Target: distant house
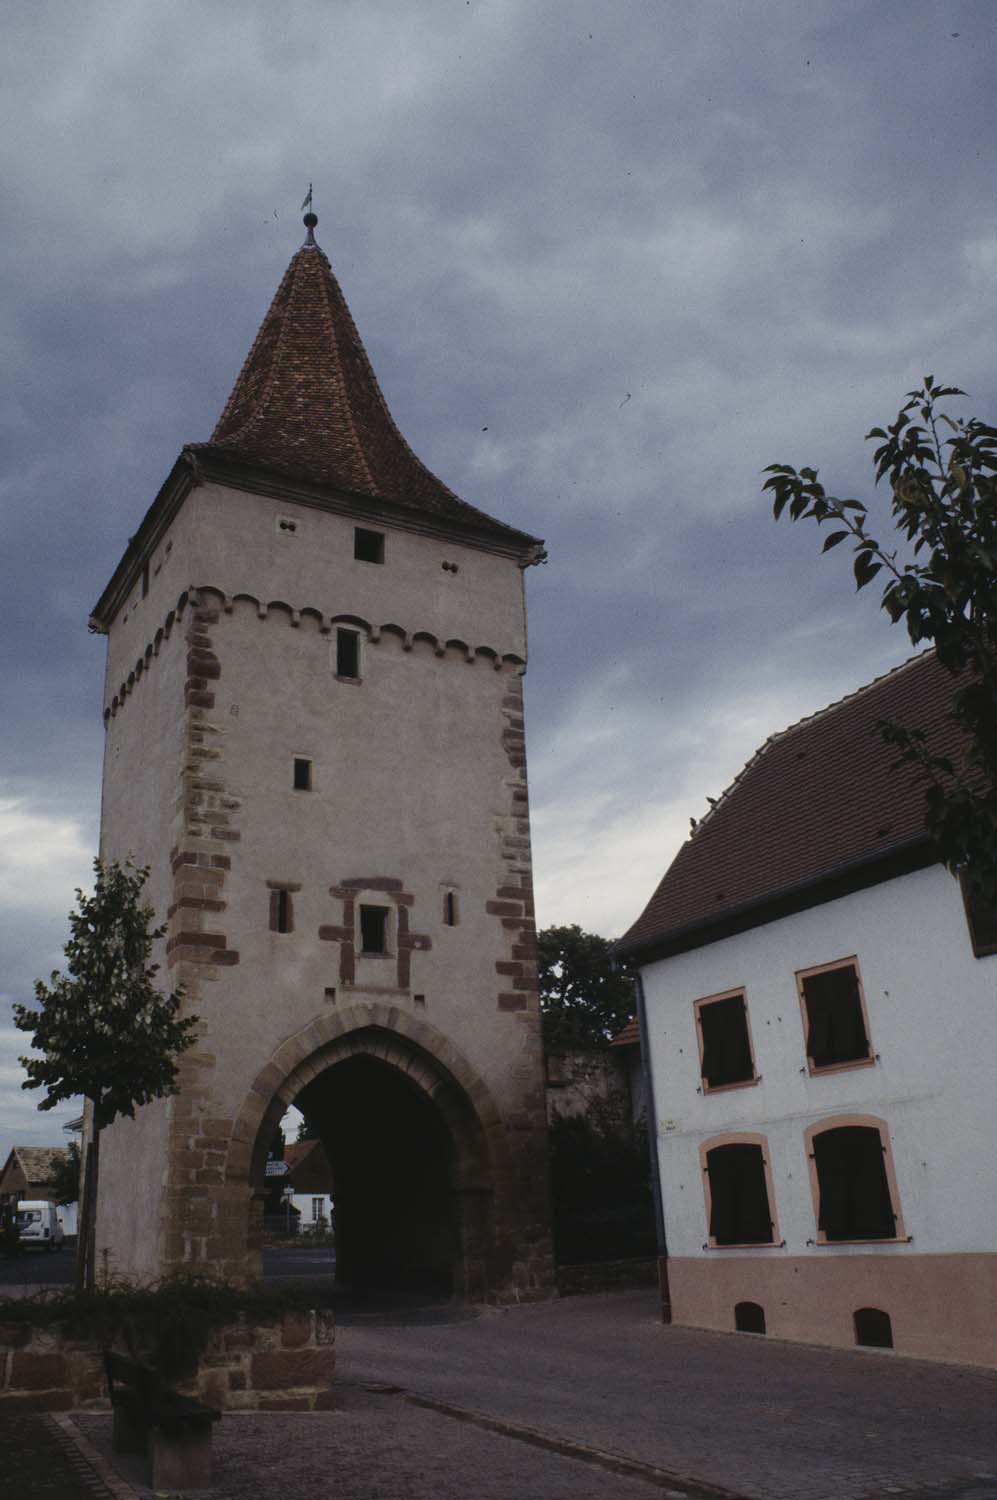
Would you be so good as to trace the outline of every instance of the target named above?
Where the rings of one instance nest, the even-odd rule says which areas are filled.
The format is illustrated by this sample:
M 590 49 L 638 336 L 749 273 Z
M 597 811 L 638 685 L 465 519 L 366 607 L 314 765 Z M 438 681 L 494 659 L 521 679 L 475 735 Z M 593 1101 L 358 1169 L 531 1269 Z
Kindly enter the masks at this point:
M 316 1138 L 285 1145 L 282 1160 L 267 1162 L 267 1180 L 271 1187 L 271 1198 L 266 1211 L 271 1227 L 278 1228 L 278 1216 L 284 1216 L 291 1233 L 306 1233 L 333 1226 L 334 1188 L 332 1169 L 321 1141 Z
M 51 1179 L 56 1166 L 68 1160 L 68 1147 L 45 1147 L 15 1146 L 10 1152 L 0 1175 L 0 1205 L 9 1206 L 24 1200 L 54 1201 L 54 1190 Z M 67 1235 L 76 1235 L 77 1204 L 58 1206 L 58 1216 Z
M 676 1323 L 839 1345 L 889 1345 L 910 1354 L 997 1365 L 997 1206 L 993 1168 L 997 1123 L 997 934 L 988 913 L 968 912 L 959 882 L 944 869 L 923 828 L 923 791 L 874 728 L 881 719 L 922 727 L 936 752 L 959 755 L 959 737 L 950 719 L 951 679 L 927 653 L 767 741 L 687 841 L 617 950 L 639 966 L 644 997 L 668 1260 L 662 1266 Z

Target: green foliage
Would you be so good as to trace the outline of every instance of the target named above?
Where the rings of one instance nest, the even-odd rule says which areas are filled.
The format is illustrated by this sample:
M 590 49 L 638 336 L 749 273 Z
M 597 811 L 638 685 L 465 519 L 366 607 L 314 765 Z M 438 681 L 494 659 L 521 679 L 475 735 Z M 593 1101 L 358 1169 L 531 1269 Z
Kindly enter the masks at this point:
M 578 1116 L 555 1117 L 549 1129 L 553 1230 L 557 1263 L 565 1264 L 655 1255 L 656 1245 L 647 1138 L 643 1123 L 635 1125 L 605 1105 Z
M 832 527 L 823 545 L 825 553 L 849 538 L 853 541 L 855 586 L 861 590 L 883 571 L 886 580 L 881 603 L 893 623 L 903 621 L 913 644 L 933 642 L 939 661 L 954 677 L 954 716 L 966 735 L 967 755 L 961 766 L 931 752 L 922 731 L 884 723 L 878 726 L 885 740 L 899 751 L 897 763 L 914 767 L 924 783 L 926 827 L 952 872 L 965 872 L 978 895 L 991 906 L 997 903 L 997 429 L 975 419 L 960 420 L 939 409 L 938 403 L 965 394 L 957 388 L 938 385 L 928 375 L 921 389 L 909 392 L 894 424 L 873 428 L 866 437 L 878 443 L 874 456 L 877 483 L 885 477 L 891 490 L 893 524 L 909 555 L 884 546 L 868 532 L 868 509 L 861 501 L 828 495 L 814 469 L 771 464 L 764 488 L 773 493 L 775 518 L 787 511 L 792 520 L 810 519 Z
M 69 1337 L 93 1341 L 102 1347 L 124 1347 L 132 1356 L 149 1362 L 168 1381 L 175 1381 L 193 1372 L 203 1351 L 219 1329 L 244 1317 L 249 1323 L 276 1321 L 287 1313 L 329 1305 L 329 1294 L 316 1286 L 314 1279 L 283 1283 L 278 1290 L 260 1284 L 246 1288 L 205 1276 L 179 1273 L 147 1286 L 114 1283 L 100 1290 L 45 1292 L 26 1298 L 0 1298 L 0 1323 L 41 1327 L 62 1325 Z
M 76 891 L 78 910 L 70 914 L 71 937 L 65 947 L 68 975 L 52 972 L 50 984 L 36 981 L 37 1011 L 15 1004 L 15 1025 L 32 1036 L 32 1045 L 41 1056 L 20 1058 L 28 1076 L 22 1087 L 48 1090 L 38 1107 L 44 1111 L 82 1094 L 93 1102 L 95 1123 L 99 1130 L 121 1115 L 134 1116 L 136 1106 L 177 1091 L 176 1057 L 193 1044 L 197 1017 L 180 1018 L 182 990 L 162 996 L 152 984 L 159 967 L 149 962 L 153 941 L 163 935 L 165 927 L 150 931 L 153 909 L 140 901 L 149 870 L 95 861 L 94 895 Z
M 544 1039 L 548 1050 L 601 1047 L 622 1029 L 633 1016 L 635 1007 L 632 983 L 625 970 L 614 970 L 611 955 L 612 942 L 595 934 L 585 932 L 576 924 L 545 929 L 538 934 L 538 972 Z
M 49 1182 L 56 1204 L 63 1206 L 76 1202 L 80 1195 L 81 1156 L 77 1141 L 71 1141 L 65 1154 L 55 1160 Z

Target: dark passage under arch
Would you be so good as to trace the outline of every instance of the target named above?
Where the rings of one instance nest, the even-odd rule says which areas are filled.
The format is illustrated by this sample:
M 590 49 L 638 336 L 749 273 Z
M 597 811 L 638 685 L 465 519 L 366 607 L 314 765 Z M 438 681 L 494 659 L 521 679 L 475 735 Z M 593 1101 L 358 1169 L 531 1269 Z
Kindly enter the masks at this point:
M 455 1207 L 455 1143 L 434 1101 L 397 1068 L 372 1056 L 354 1055 L 334 1064 L 304 1088 L 295 1102 L 317 1130 L 330 1161 L 334 1175 L 337 1280 L 345 1286 L 363 1290 L 379 1288 L 450 1296 L 454 1289 L 459 1243 Z

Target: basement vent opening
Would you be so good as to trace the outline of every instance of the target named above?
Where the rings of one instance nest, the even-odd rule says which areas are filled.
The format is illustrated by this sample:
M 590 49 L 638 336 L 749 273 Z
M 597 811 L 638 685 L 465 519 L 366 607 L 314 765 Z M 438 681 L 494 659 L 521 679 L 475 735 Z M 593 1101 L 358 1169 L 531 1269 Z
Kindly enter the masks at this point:
M 735 1306 L 735 1330 L 745 1332 L 760 1334 L 766 1334 L 766 1325 L 764 1309 L 761 1305 L 750 1301 L 740 1301 Z
M 890 1314 L 875 1308 L 860 1308 L 853 1313 L 856 1345 L 877 1348 L 894 1348 Z

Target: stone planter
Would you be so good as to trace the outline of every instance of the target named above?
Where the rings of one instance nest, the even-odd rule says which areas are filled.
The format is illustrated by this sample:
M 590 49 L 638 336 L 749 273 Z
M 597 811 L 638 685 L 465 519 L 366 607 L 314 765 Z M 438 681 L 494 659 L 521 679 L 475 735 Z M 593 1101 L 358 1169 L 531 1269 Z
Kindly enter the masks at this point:
M 332 1386 L 335 1367 L 334 1316 L 330 1310 L 288 1313 L 272 1323 L 237 1322 L 223 1326 L 212 1337 L 201 1356 L 196 1374 L 176 1387 L 222 1410 L 299 1411 L 331 1409 L 334 1404 Z M 71 1339 L 59 1325 L 41 1327 L 0 1321 L 0 1412 L 14 1410 L 58 1411 L 75 1409 L 102 1410 L 109 1406 L 101 1349 L 96 1342 Z

